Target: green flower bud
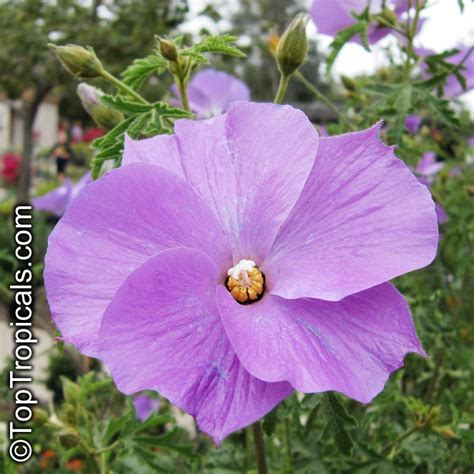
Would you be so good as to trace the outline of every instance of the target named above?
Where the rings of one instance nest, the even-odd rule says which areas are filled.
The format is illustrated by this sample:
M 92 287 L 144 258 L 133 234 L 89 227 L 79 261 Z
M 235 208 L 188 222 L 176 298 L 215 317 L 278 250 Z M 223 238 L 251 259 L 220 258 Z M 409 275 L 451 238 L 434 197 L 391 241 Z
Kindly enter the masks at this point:
M 43 409 L 38 407 L 33 410 L 33 418 L 35 422 L 36 423 L 41 426 L 42 425 L 47 422 L 49 418 L 49 414 Z
M 308 43 L 306 33 L 306 27 L 308 20 L 308 16 L 305 14 L 299 14 L 294 19 L 282 36 L 278 43 L 276 51 L 276 56 L 280 72 L 285 76 L 289 76 L 295 72 L 305 62 L 308 48 Z
M 172 62 L 177 62 L 178 58 L 178 51 L 176 46 L 171 40 L 163 38 L 157 35 L 155 38 L 158 48 L 162 56 L 166 59 Z
M 89 47 L 85 48 L 81 46 L 69 44 L 65 46 L 58 46 L 50 43 L 49 46 L 54 52 L 63 65 L 71 74 L 83 79 L 99 77 L 103 70 L 102 65 L 92 48 Z
M 107 130 L 114 128 L 119 123 L 123 121 L 124 117 L 122 113 L 102 103 L 100 98 L 105 94 L 101 90 L 89 85 L 85 83 L 80 83 L 77 88 L 77 92 L 84 108 L 89 114 L 97 125 Z
M 356 89 L 356 84 L 354 80 L 347 76 L 343 75 L 341 75 L 341 80 L 345 88 L 349 91 L 355 91 Z

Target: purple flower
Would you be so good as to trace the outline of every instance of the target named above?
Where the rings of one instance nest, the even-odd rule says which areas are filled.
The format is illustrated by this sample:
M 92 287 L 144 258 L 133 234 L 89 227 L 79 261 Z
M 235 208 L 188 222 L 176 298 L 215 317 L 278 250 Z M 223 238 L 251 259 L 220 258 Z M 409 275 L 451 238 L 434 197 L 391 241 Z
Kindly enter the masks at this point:
M 431 151 L 426 151 L 421 158 L 418 163 L 415 171 L 416 173 L 425 177 L 432 177 L 435 175 L 444 167 L 445 163 L 436 161 L 436 157 L 435 153 Z
M 361 14 L 369 5 L 369 11 L 371 15 L 376 15 L 381 13 L 383 8 L 383 0 L 342 0 L 314 0 L 310 12 L 319 33 L 325 34 L 331 36 L 336 36 L 340 31 L 348 28 L 357 22 L 352 13 Z M 369 27 L 368 34 L 369 43 L 375 43 L 394 31 L 390 28 L 376 21 L 372 21 Z M 394 13 L 399 17 L 408 10 L 408 0 L 397 0 L 395 3 L 395 9 Z M 360 37 L 357 35 L 350 40 L 360 43 Z M 422 21 L 420 21 L 417 28 L 418 32 L 421 27 Z
M 428 187 L 429 188 L 433 183 L 435 175 L 444 167 L 445 163 L 436 161 L 436 157 L 435 153 L 427 150 L 419 161 L 415 170 L 415 173 L 417 173 L 419 182 Z M 446 211 L 439 203 L 435 203 L 435 209 L 439 225 L 440 224 L 444 224 L 449 219 Z
M 421 117 L 417 115 L 407 115 L 405 119 L 405 126 L 409 133 L 414 134 L 418 131 L 422 121 Z
M 244 82 L 225 72 L 209 68 L 198 72 L 192 79 L 188 87 L 188 97 L 191 108 L 196 114 L 198 118 L 209 118 L 220 114 L 226 111 L 232 102 L 239 101 L 246 101 L 250 100 L 250 90 Z M 178 96 L 177 86 L 173 86 L 172 89 L 175 95 Z
M 74 186 L 69 179 L 66 179 L 63 184 L 53 190 L 42 196 L 32 199 L 33 207 L 38 210 L 47 211 L 54 213 L 58 216 L 62 216 L 67 206 L 92 179 L 90 172 L 87 172 Z
M 360 132 L 321 139 L 305 114 L 289 106 L 238 102 L 225 114 L 206 121 L 177 120 L 174 134 L 137 141 L 126 139 L 122 166 L 89 185 L 71 204 L 51 235 L 46 259 L 45 280 L 51 312 L 65 340 L 89 355 L 101 358 L 107 364 L 119 389 L 128 394 L 153 389 L 196 418 L 199 427 L 219 443 L 226 435 L 259 419 L 295 389 L 304 392 L 338 391 L 366 404 L 381 391 L 391 372 L 401 367 L 407 352 L 424 354 L 404 298 L 388 280 L 427 265 L 435 258 L 438 238 L 436 215 L 430 193 L 378 137 L 379 125 Z
M 470 136 L 467 140 L 467 143 L 469 147 L 474 148 L 474 136 Z
M 437 203 L 435 205 L 435 209 L 437 217 L 438 223 L 441 225 L 447 222 L 448 220 L 448 215 L 444 207 Z
M 154 399 L 147 395 L 142 394 L 134 397 L 133 402 L 135 409 L 136 414 L 138 419 L 143 422 L 148 419 L 152 412 L 158 410 L 160 405 L 160 399 Z

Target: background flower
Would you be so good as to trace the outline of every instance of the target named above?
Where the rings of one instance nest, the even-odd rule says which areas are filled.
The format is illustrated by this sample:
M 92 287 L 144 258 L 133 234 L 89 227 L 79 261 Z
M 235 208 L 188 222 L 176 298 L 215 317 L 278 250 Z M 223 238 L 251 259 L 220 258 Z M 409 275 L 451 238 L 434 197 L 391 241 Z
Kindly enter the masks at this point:
M 207 118 L 224 113 L 233 101 L 248 101 L 250 98 L 250 91 L 248 87 L 244 82 L 229 74 L 223 71 L 208 68 L 198 72 L 193 77 L 188 87 L 188 96 L 191 108 L 196 113 L 199 118 Z M 178 98 L 178 92 L 175 84 L 171 89 Z
M 155 411 L 159 409 L 160 404 L 160 400 L 156 398 L 152 398 L 148 395 L 144 394 L 140 394 L 133 398 L 133 402 L 135 410 L 137 417 L 140 421 L 144 421 Z
M 91 173 L 87 172 L 74 184 L 67 178 L 63 184 L 42 196 L 34 198 L 32 200 L 33 207 L 38 210 L 52 212 L 58 216 L 62 216 L 66 208 L 69 204 L 88 183 L 92 181 Z

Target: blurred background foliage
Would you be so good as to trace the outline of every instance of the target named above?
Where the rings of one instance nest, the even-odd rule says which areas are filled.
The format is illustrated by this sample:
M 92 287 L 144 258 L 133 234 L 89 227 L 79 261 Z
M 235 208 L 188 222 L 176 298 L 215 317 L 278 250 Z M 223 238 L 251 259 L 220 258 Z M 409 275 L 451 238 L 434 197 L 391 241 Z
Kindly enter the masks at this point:
M 409 301 L 419 335 L 429 358 L 407 356 L 404 368 L 392 375 L 384 391 L 370 405 L 362 405 L 337 394 L 293 395 L 267 416 L 263 421 L 270 473 L 471 473 L 474 465 L 474 331 L 472 321 L 474 309 L 474 150 L 467 140 L 474 135 L 473 118 L 419 80 L 405 81 L 403 68 L 394 60 L 371 76 L 343 78 L 341 86 L 326 78 L 321 67 L 325 60 L 316 41 L 311 41 L 308 60 L 300 72 L 337 106 L 344 120 L 340 120 L 298 80 L 291 80 L 286 101 L 302 106 L 315 124 L 325 126 L 331 135 L 367 127 L 384 118 L 383 139 L 390 144 L 397 144 L 397 155 L 414 169 L 425 151 L 432 151 L 445 165 L 430 187 L 436 202 L 444 207 L 449 220 L 440 225 L 441 238 L 437 260 L 427 268 L 394 281 Z M 138 421 L 131 399 L 121 395 L 98 362 L 82 356 L 59 341 L 47 350 L 49 361 L 42 382 L 50 394 L 36 410 L 33 435 L 34 457 L 24 468 L 12 464 L 4 453 L 0 458 L 0 473 L 65 473 L 69 472 L 98 473 L 243 473 L 257 472 L 248 429 L 231 436 L 216 450 L 209 438 L 196 432 L 194 425 L 164 400 L 145 422 Z M 186 1 L 148 0 L 43 1 L 2 2 L 0 18 L 0 88 L 12 98 L 24 96 L 26 90 L 32 91 L 24 101 L 29 134 L 39 101 L 52 90 L 59 94 L 61 115 L 69 120 L 89 120 L 75 94 L 76 81 L 64 72 L 46 46 L 49 42 L 91 45 L 108 69 L 118 76 L 135 58 L 147 56 L 154 50 L 153 35 L 175 36 L 189 8 Z M 231 72 L 248 82 L 255 100 L 272 101 L 280 78 L 270 51 L 272 38 L 281 34 L 293 16 L 306 9 L 305 3 L 292 0 L 240 0 L 221 32 L 238 36 L 248 61 L 228 56 L 212 58 L 213 67 Z M 11 238 L 13 231 L 9 217 L 17 189 L 13 188 L 7 199 L 0 203 L 0 298 L 4 319 L 8 322 L 11 301 L 8 289 L 16 265 Z M 37 290 L 36 306 L 45 306 L 42 271 L 47 238 L 57 218 L 35 212 L 34 270 Z M 10 365 L 7 360 L 0 378 L 0 447 L 7 448 L 6 424 L 12 407 L 6 379 Z M 169 96 L 171 76 L 151 77 L 143 87 L 143 94 L 153 100 Z M 87 145 L 79 145 L 77 155 L 82 157 L 73 173 L 80 175 L 87 167 L 93 153 Z M 409 133 L 405 126 L 406 115 L 417 113 L 423 120 L 417 133 Z M 202 15 L 221 25 L 222 12 L 203 1 Z M 48 313 L 37 308 L 36 324 L 53 335 Z M 58 184 L 45 175 L 35 191 L 41 195 Z M 23 156 L 33 151 L 26 135 Z M 103 80 L 94 83 L 110 92 Z

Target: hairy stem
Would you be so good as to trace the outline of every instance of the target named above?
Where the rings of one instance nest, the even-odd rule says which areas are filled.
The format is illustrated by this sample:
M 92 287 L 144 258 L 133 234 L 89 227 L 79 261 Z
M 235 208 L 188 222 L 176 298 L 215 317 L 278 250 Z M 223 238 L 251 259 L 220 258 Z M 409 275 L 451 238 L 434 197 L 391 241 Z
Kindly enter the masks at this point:
M 187 93 L 187 86 L 185 80 L 182 79 L 178 77 L 176 79 L 176 83 L 178 90 L 182 106 L 183 109 L 189 112 L 191 111 L 189 103 L 189 101 Z
M 118 90 L 123 92 L 132 97 L 136 100 L 141 103 L 148 103 L 146 99 L 145 99 L 139 94 L 131 88 L 114 76 L 104 69 L 101 74 L 102 77 L 111 84 Z
M 295 73 L 295 77 L 314 95 L 316 99 L 322 101 L 338 118 L 338 119 L 351 129 L 352 129 L 352 126 L 343 115 L 332 101 L 327 97 L 309 81 L 308 81 L 299 71 Z

